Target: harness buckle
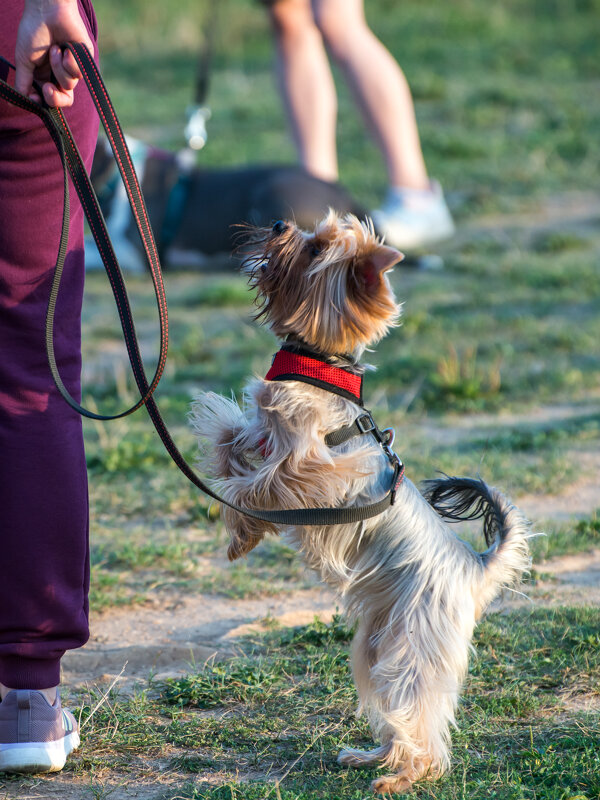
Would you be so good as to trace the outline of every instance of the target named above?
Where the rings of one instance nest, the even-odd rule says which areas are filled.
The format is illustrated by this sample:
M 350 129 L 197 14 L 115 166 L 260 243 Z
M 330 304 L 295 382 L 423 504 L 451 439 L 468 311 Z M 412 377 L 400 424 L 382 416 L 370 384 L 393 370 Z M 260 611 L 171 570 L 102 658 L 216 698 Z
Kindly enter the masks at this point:
M 368 433 L 377 429 L 376 423 L 370 413 L 366 412 L 357 418 L 355 422 L 357 427 L 362 434 Z

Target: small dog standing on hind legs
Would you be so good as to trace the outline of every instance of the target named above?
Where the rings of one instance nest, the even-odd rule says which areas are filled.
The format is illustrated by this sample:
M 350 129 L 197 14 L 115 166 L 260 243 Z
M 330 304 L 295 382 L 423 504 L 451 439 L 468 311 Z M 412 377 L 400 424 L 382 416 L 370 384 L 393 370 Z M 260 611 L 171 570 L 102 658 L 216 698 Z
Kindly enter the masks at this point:
M 357 624 L 352 650 L 352 668 L 359 699 L 359 711 L 366 713 L 379 746 L 370 751 L 342 750 L 338 762 L 354 767 L 379 762 L 396 773 L 375 780 L 371 788 L 380 793 L 408 791 L 415 780 L 438 777 L 449 765 L 450 730 L 466 670 L 474 624 L 501 588 L 516 583 L 528 568 L 528 522 L 501 493 L 478 480 L 446 477 L 426 482 L 422 495 L 407 478 L 397 485 L 393 503 L 376 517 L 349 524 L 279 526 L 251 518 L 224 506 L 224 520 L 231 537 L 228 554 L 232 560 L 248 553 L 269 533 L 283 533 L 325 581 L 339 592 L 349 619 Z M 204 452 L 201 462 L 226 500 L 253 510 L 367 505 L 386 495 L 395 472 L 388 431 L 380 431 L 362 405 L 362 353 L 385 335 L 401 314 L 386 274 L 403 256 L 377 239 L 371 226 L 350 215 L 340 219 L 331 211 L 310 234 L 280 220 L 270 229 L 251 229 L 246 267 L 257 296 L 259 314 L 283 342 L 265 379 L 252 379 L 246 388 L 244 407 L 213 393 L 202 393 L 193 404 L 190 418 Z M 453 522 L 482 517 L 488 549 L 480 554 L 454 534 L 445 520 Z

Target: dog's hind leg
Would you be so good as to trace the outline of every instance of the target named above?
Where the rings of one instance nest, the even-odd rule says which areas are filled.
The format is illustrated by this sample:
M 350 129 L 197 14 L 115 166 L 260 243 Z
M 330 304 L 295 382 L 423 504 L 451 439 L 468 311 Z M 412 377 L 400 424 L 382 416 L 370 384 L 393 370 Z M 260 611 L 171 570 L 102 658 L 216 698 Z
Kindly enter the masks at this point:
M 372 692 L 369 657 L 370 650 L 368 625 L 362 619 L 352 641 L 351 655 L 353 676 L 359 699 L 357 713 L 358 717 L 368 708 L 369 698 Z M 392 746 L 390 743 L 367 751 L 351 748 L 346 748 L 341 751 L 338 757 L 338 763 L 347 766 L 358 767 L 385 760 L 390 755 Z
M 439 777 L 439 771 L 431 769 L 431 759 L 414 759 L 410 765 L 407 765 L 397 773 L 383 776 L 377 778 L 371 782 L 371 787 L 375 792 L 387 795 L 390 794 L 404 792 L 410 792 L 413 787 L 413 783 L 420 780 L 434 779 Z
M 373 625 L 368 619 L 360 625 L 353 647 L 353 671 L 360 698 L 360 708 L 368 714 L 372 729 L 381 746 L 370 751 L 344 750 L 338 760 L 349 767 L 378 763 L 397 772 L 373 781 L 373 789 L 381 793 L 407 791 L 415 781 L 438 777 L 449 762 L 449 725 L 453 719 L 458 690 L 457 673 L 462 673 L 462 664 L 452 663 L 440 641 L 436 642 L 429 615 L 418 614 L 417 618 L 385 624 L 384 619 Z M 465 662 L 468 650 L 468 639 L 458 630 L 453 645 L 464 652 Z M 431 648 L 434 642 L 439 647 L 435 658 Z M 367 630 L 379 630 L 379 635 L 368 635 Z M 452 627 L 447 618 L 445 628 Z M 463 657 L 454 656 L 462 663 Z
M 439 777 L 447 760 L 447 749 L 444 737 L 448 725 L 442 710 L 447 700 L 442 693 L 426 692 L 417 678 L 408 694 L 413 698 L 405 697 L 404 706 L 396 708 L 385 708 L 385 698 L 382 704 L 372 714 L 372 726 L 378 730 L 378 735 L 384 744 L 367 755 L 377 757 L 382 766 L 394 770 L 394 774 L 384 775 L 374 780 L 371 785 L 374 791 L 384 794 L 410 791 L 414 782 Z
M 353 676 L 359 699 L 357 714 L 367 713 L 374 728 L 379 728 L 379 722 L 374 720 L 373 695 L 376 688 L 372 678 L 371 672 L 376 653 L 370 641 L 370 633 L 372 629 L 371 621 L 363 617 L 353 639 L 351 655 Z M 338 757 L 338 763 L 346 766 L 359 767 L 377 763 L 384 763 L 393 767 L 402 761 L 404 746 L 401 742 L 394 739 L 393 732 L 390 728 L 388 737 L 382 736 L 383 739 L 388 739 L 385 743 L 370 750 L 363 750 L 352 748 L 346 748 L 341 751 Z

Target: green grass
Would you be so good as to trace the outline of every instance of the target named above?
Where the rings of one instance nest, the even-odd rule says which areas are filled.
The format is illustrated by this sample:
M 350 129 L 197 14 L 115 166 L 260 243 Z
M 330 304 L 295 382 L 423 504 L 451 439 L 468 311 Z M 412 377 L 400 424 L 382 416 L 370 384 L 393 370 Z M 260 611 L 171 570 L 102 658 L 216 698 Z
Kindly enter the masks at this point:
M 600 518 L 597 511 L 588 518 L 581 519 L 571 526 L 553 531 L 551 536 L 546 539 L 541 539 L 536 542 L 533 552 L 540 557 L 558 556 L 579 551 L 586 551 L 593 547 L 600 548 Z
M 225 663 L 210 663 L 184 677 L 141 685 L 134 695 L 103 698 L 96 691 L 79 695 L 84 745 L 66 769 L 75 782 L 90 774 L 98 792 L 104 785 L 135 784 L 141 795 L 162 785 L 161 799 L 230 800 L 337 798 L 357 800 L 368 797 L 368 782 L 383 771 L 375 768 L 350 770 L 338 766 L 335 759 L 341 746 L 370 747 L 371 739 L 367 724 L 354 716 L 356 698 L 348 664 L 349 631 L 338 618 L 328 625 L 316 621 L 305 627 L 271 633 L 243 641 L 243 654 Z M 600 614 L 597 609 L 540 610 L 490 616 L 477 628 L 471 665 L 453 738 L 452 770 L 438 782 L 417 785 L 414 797 L 441 800 L 480 800 L 492 796 L 501 800 L 596 800 L 600 791 L 600 757 L 597 744 L 600 733 Z M 20 779 L 25 789 L 32 781 Z
M 412 87 L 428 170 L 443 183 L 460 229 L 457 239 L 441 250 L 446 269 L 427 272 L 399 266 L 391 278 L 404 307 L 403 322 L 368 356 L 378 369 L 366 379 L 366 397 L 379 423 L 395 425 L 397 449 L 416 483 L 436 473 L 479 475 L 513 495 L 567 493 L 575 482 L 595 480 L 600 446 L 600 236 L 595 215 L 600 154 L 600 108 L 595 99 L 599 77 L 600 2 L 593 0 L 418 1 L 370 0 L 365 6 L 370 24 L 400 61 Z M 82 713 L 84 744 L 62 776 L 82 797 L 105 798 L 133 786 L 142 798 L 169 800 L 363 800 L 378 769 L 348 771 L 334 761 L 341 745 L 369 746 L 366 722 L 354 718 L 355 695 L 347 661 L 349 632 L 337 621 L 245 641 L 236 660 L 216 663 L 167 683 L 142 682 L 134 696 L 88 690 L 67 697 Z M 581 608 L 514 612 L 491 616 L 478 628 L 470 672 L 453 739 L 453 771 L 436 783 L 418 787 L 415 797 L 439 800 L 596 800 L 600 795 L 600 659 L 598 610 Z M 227 535 L 213 507 L 172 466 L 143 411 L 107 426 L 85 420 L 92 528 L 92 610 L 108 614 L 115 606 L 201 592 L 242 599 L 312 586 L 298 559 L 278 541 L 261 544 L 243 564 L 225 565 Z M 175 6 L 131 0 L 99 2 L 103 73 L 125 129 L 153 144 L 180 148 L 186 107 L 192 99 L 195 61 L 205 25 L 208 0 L 183 0 Z M 247 376 L 266 372 L 277 343 L 252 321 L 253 307 L 242 276 L 171 273 L 165 279 L 170 315 L 170 355 L 156 400 L 177 443 L 190 462 L 197 451 L 185 418 L 193 393 L 206 389 L 239 396 Z M 295 160 L 272 74 L 272 43 L 263 7 L 252 0 L 222 0 L 210 96 L 209 142 L 197 159 L 204 166 Z M 136 399 L 110 290 L 104 276 L 92 274 L 87 279 L 84 319 L 84 402 L 108 413 L 124 409 Z M 346 87 L 336 74 L 339 91 L 339 155 L 342 181 L 369 207 L 380 203 L 387 183 L 379 154 L 368 138 Z M 598 515 L 591 507 L 581 520 L 534 519 L 534 527 L 550 534 L 533 542 L 537 580 L 545 557 L 600 547 Z M 128 277 L 135 319 L 150 375 L 158 343 L 157 312 L 147 277 Z M 7 797 L 38 795 L 39 779 L 2 778 Z
M 492 10 L 480 0 L 457 0 L 451 4 L 409 0 L 400 7 L 391 0 L 372 0 L 365 8 L 372 27 L 401 63 L 414 92 L 425 154 L 431 171 L 456 193 L 456 211 L 462 216 L 485 210 L 513 210 L 551 192 L 596 187 L 595 175 L 599 153 L 600 118 L 597 104 L 588 102 L 599 74 L 596 46 L 599 29 L 597 1 L 557 0 L 548 3 L 508 0 Z M 123 4 L 109 0 L 98 7 L 102 33 L 104 71 L 126 125 L 162 143 L 179 146 L 185 106 L 192 100 L 195 61 L 207 27 L 208 2 L 179 2 L 177 12 L 132 0 Z M 259 160 L 291 161 L 293 153 L 272 75 L 273 52 L 264 8 L 250 0 L 226 0 L 222 5 L 215 40 L 215 55 L 209 101 L 214 114 L 209 124 L 209 144 L 199 157 L 204 164 L 228 164 Z M 384 170 L 376 150 L 368 140 L 347 89 L 337 75 L 340 96 L 339 145 L 342 179 L 372 203 L 384 189 Z

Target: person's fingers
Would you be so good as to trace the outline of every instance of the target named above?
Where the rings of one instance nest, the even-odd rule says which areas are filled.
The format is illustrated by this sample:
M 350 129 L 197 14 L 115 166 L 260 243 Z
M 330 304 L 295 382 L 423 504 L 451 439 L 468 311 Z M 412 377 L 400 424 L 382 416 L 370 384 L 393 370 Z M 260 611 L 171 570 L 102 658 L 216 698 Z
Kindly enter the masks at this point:
M 58 87 L 52 83 L 45 83 L 42 88 L 45 101 L 50 106 L 57 108 L 61 108 L 71 106 L 74 100 L 74 93 L 72 89 L 69 90 Z
M 62 107 L 73 103 L 73 90 L 82 76 L 74 56 L 61 46 L 67 42 L 81 42 L 93 56 L 95 46 L 80 15 L 76 0 L 31 0 L 30 5 L 26 3 L 19 27 L 15 51 L 16 74 L 14 88 L 32 99 L 39 99 L 39 90 L 33 86 L 34 79 L 41 84 L 44 97 L 50 105 Z M 56 83 L 55 87 L 50 83 L 51 79 Z
M 82 21 L 77 31 L 77 35 L 73 35 L 69 38 L 64 40 L 64 42 L 75 42 L 85 45 L 93 59 L 95 51 L 95 46 L 93 41 L 90 37 Z M 64 67 L 73 75 L 82 78 L 81 72 L 75 58 L 71 52 L 65 48 L 63 52 Z
M 52 71 L 58 85 L 61 89 L 69 91 L 73 89 L 77 84 L 80 74 L 76 64 L 71 64 L 69 59 L 65 56 L 72 55 L 67 50 L 64 56 L 59 46 L 53 45 L 50 49 L 50 64 Z
M 68 72 L 70 76 L 77 78 L 81 78 L 83 77 L 77 62 L 74 56 L 70 50 L 65 49 L 63 52 L 63 61 L 62 61 L 64 69 Z M 87 42 L 82 42 L 87 48 L 93 57 L 94 52 L 93 47 L 90 50 L 90 46 Z

